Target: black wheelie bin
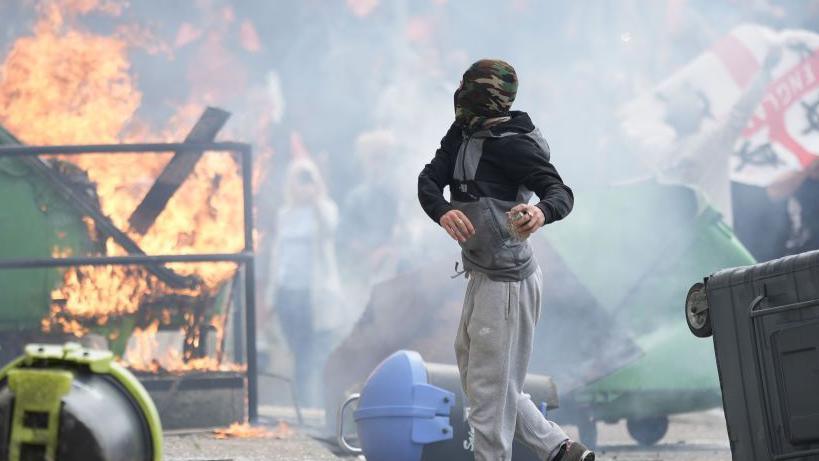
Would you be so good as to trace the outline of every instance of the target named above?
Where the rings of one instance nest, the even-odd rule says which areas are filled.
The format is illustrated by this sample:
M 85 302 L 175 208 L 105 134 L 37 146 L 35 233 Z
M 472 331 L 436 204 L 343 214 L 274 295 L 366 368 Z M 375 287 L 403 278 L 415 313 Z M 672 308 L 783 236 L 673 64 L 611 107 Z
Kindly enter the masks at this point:
M 814 251 L 751 266 L 722 270 L 691 287 L 686 300 L 686 318 L 693 335 L 713 338 L 733 461 L 777 461 L 782 460 L 819 461 L 819 251 Z

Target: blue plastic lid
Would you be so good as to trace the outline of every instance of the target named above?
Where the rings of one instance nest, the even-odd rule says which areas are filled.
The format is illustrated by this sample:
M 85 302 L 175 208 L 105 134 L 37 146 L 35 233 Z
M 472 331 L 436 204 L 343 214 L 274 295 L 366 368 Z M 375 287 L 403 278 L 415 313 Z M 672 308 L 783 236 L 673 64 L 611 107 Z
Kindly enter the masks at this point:
M 451 439 L 453 431 L 449 417 L 455 398 L 454 393 L 429 384 L 426 367 L 420 355 L 413 351 L 398 351 L 386 359 L 372 372 L 361 391 L 359 405 L 354 414 L 361 446 L 368 461 L 420 461 L 424 444 Z

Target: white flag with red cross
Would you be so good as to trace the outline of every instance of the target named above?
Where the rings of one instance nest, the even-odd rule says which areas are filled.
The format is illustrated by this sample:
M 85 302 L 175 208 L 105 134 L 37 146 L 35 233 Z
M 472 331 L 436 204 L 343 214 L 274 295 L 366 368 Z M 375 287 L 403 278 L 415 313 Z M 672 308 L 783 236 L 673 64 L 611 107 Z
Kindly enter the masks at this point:
M 770 48 L 778 44 L 782 46 L 782 57 L 773 69 L 762 99 L 736 143 L 730 157 L 730 180 L 765 187 L 787 173 L 804 169 L 819 158 L 819 34 L 801 30 L 786 30 L 779 32 L 757 25 L 744 25 L 736 28 L 710 48 L 647 94 L 624 106 L 620 115 L 625 134 L 640 146 L 643 157 L 650 167 L 666 162 L 675 155 L 673 147 L 679 139 L 676 130 L 667 123 L 668 106 L 662 95 L 685 90 L 703 101 L 703 120 L 699 130 L 707 130 L 725 118 L 758 73 Z

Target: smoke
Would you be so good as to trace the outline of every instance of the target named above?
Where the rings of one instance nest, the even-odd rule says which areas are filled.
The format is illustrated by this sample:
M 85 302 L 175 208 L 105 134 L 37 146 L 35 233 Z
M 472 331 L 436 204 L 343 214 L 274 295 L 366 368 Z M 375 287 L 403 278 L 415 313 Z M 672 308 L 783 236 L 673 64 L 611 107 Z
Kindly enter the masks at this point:
M 130 75 L 142 96 L 132 116 L 155 128 L 166 126 L 183 107 L 221 106 L 234 114 L 224 136 L 253 143 L 265 176 L 259 176 L 256 213 L 261 233 L 258 281 L 263 291 L 273 282 L 272 242 L 277 234 L 276 211 L 283 198 L 283 172 L 294 154 L 289 141 L 296 132 L 319 167 L 342 220 L 351 192 L 365 181 L 362 162 L 356 154 L 356 141 L 363 132 L 389 132 L 396 142 L 378 182 L 386 185 L 394 201 L 385 210 L 373 203 L 367 210 L 374 223 L 395 222 L 378 245 L 378 257 L 392 258 L 388 269 L 378 275 L 382 281 L 403 272 L 448 269 L 457 257 L 457 246 L 422 212 L 415 199 L 416 175 L 431 158 L 453 119 L 452 95 L 464 70 L 478 58 L 500 57 L 515 65 L 521 82 L 514 109 L 528 111 L 551 145 L 552 161 L 577 195 L 576 213 L 536 235 L 540 245 L 551 245 L 605 313 L 617 323 L 590 322 L 600 328 L 621 328 L 633 339 L 681 321 L 686 286 L 732 258 L 697 263 L 684 249 L 702 240 L 685 192 L 613 187 L 649 173 L 619 129 L 618 112 L 623 105 L 651 89 L 739 23 L 758 21 L 773 27 L 800 27 L 816 18 L 818 2 L 803 2 L 796 6 L 775 1 L 725 2 L 670 0 L 662 3 L 628 0 L 526 1 L 361 0 L 248 2 L 225 0 L 199 0 L 192 2 L 105 2 L 106 12 L 72 17 L 91 30 L 114 32 L 129 47 Z M 0 2 L 0 15 L 9 26 L 0 34 L 0 59 L 7 60 L 13 40 L 29 31 L 43 2 Z M 359 304 L 349 308 L 351 329 L 378 277 L 342 263 L 342 281 L 367 277 L 366 283 L 347 283 L 345 296 Z M 284 341 L 276 338 L 275 306 L 263 305 L 259 331 L 283 357 Z M 579 320 L 569 325 L 549 318 L 561 331 L 597 335 Z M 689 229 L 677 236 L 664 233 L 672 223 Z M 663 257 L 671 254 L 687 270 L 680 273 Z M 649 349 L 660 341 L 653 336 L 637 344 Z M 571 356 L 571 343 L 549 354 Z M 89 1 L 70 3 L 86 13 Z M 345 252 L 344 235 L 338 235 L 338 251 Z

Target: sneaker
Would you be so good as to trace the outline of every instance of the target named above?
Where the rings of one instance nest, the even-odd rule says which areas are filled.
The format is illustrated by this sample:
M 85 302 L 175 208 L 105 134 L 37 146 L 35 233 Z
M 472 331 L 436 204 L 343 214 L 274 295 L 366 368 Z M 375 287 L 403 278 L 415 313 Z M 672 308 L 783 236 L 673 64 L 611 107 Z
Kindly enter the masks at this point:
M 581 443 L 572 441 L 568 441 L 561 449 L 554 461 L 595 461 L 595 454 Z

